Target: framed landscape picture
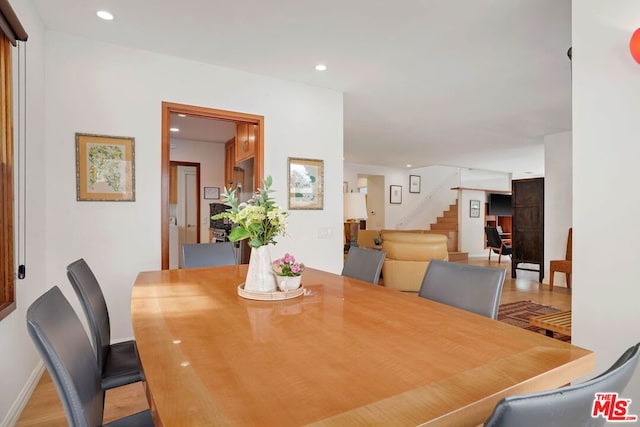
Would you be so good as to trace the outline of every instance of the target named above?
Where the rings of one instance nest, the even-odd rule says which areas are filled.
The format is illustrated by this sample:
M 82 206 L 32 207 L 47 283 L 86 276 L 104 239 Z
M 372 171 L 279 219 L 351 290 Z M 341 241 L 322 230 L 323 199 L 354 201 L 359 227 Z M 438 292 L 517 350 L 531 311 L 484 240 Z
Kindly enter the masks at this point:
M 402 202 L 402 186 L 398 185 L 390 185 L 390 203 L 393 204 L 401 204 Z
M 323 209 L 323 198 L 324 194 L 323 185 L 323 160 L 298 158 L 289 157 L 288 160 L 288 187 L 289 191 L 288 206 L 289 210 L 319 210 Z
M 134 138 L 76 133 L 76 188 L 78 201 L 135 201 L 135 189 Z

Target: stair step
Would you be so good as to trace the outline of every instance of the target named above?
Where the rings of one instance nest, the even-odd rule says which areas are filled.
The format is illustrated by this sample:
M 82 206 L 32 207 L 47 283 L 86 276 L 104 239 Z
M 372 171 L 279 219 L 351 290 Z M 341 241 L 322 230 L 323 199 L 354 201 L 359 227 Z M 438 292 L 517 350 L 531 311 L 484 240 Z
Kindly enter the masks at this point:
M 430 227 L 431 230 L 441 230 L 458 231 L 458 223 L 456 222 L 454 223 L 439 223 L 431 224 Z
M 449 261 L 454 262 L 464 261 L 468 261 L 468 253 L 464 252 L 450 252 L 448 253 Z
M 454 218 L 454 216 L 446 216 L 446 215 L 442 217 L 437 217 L 437 223 L 457 223 L 458 221 L 457 214 Z

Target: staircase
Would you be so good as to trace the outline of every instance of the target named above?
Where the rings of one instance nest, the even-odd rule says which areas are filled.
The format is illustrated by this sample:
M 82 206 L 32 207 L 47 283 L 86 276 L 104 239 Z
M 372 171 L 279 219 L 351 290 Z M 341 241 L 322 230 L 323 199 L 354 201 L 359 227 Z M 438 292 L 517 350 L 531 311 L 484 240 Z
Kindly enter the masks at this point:
M 449 253 L 449 261 L 468 261 L 468 253 L 458 251 L 458 202 L 456 199 L 456 203 L 449 206 L 449 209 L 443 212 L 442 216 L 437 217 L 436 223 L 432 223 L 428 232 L 446 235 L 448 239 L 447 245 Z

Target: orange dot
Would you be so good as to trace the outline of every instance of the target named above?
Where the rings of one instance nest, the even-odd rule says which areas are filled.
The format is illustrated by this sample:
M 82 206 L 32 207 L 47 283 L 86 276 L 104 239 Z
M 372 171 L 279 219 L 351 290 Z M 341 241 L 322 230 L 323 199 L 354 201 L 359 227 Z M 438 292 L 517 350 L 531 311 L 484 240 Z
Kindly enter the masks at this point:
M 640 28 L 633 33 L 633 34 L 630 40 L 629 46 L 630 52 L 632 56 L 635 60 L 636 62 L 640 63 Z

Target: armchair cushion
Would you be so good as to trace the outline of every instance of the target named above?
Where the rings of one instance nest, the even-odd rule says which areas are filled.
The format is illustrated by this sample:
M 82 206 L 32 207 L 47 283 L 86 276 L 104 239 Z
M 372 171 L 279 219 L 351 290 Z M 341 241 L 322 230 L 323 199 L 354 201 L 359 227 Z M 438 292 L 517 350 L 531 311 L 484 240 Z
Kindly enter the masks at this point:
M 384 286 L 404 291 L 418 292 L 428 265 L 431 259 L 448 260 L 447 237 L 439 234 L 428 234 L 400 231 L 390 232 L 384 232 L 383 249 L 386 253 L 386 258 L 383 265 L 383 282 Z

